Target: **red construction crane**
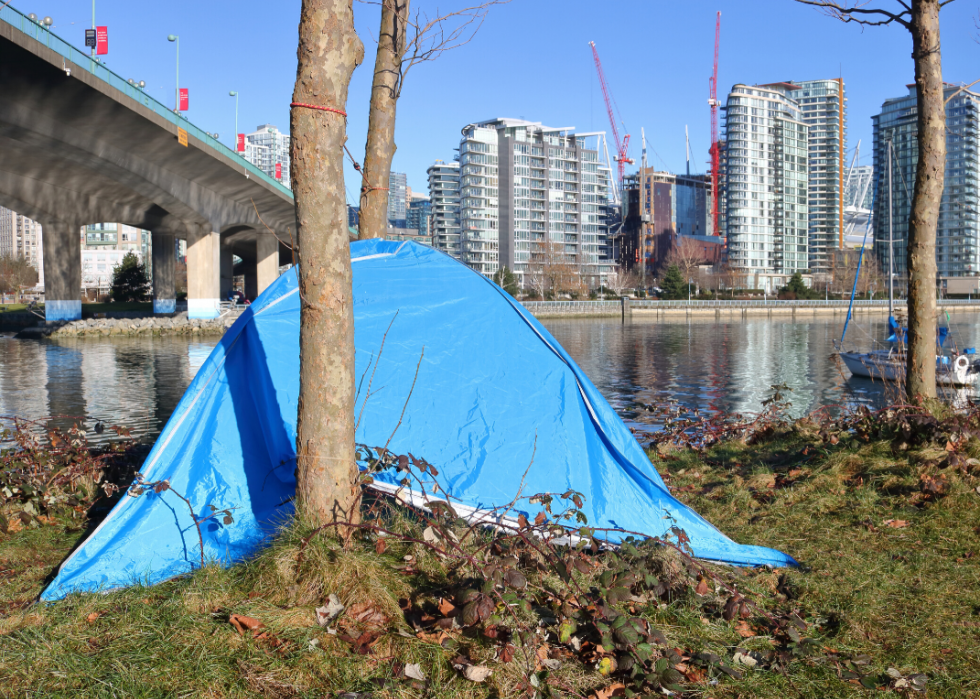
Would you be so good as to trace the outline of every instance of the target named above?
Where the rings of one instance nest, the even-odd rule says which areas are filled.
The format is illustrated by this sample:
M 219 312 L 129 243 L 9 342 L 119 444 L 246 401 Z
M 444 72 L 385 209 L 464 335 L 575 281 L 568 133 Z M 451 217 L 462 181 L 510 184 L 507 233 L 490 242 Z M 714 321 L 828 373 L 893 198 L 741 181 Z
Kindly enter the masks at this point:
M 717 98 L 717 88 L 719 53 L 720 37 L 720 24 L 721 12 L 717 11 L 713 68 L 712 76 L 709 80 L 709 102 L 711 113 L 711 140 L 710 153 L 711 161 L 712 205 L 713 231 L 715 235 L 720 235 L 719 226 L 719 210 L 718 206 L 719 190 L 720 150 L 718 134 L 718 110 L 719 102 Z
M 599 79 L 610 121 L 614 142 L 614 146 L 618 151 L 614 158 L 618 164 L 618 187 L 622 195 L 626 163 L 633 164 L 634 160 L 627 157 L 630 135 L 626 134 L 621 142 L 620 139 L 613 107 L 613 100 L 609 92 L 599 57 L 594 42 L 590 42 Z

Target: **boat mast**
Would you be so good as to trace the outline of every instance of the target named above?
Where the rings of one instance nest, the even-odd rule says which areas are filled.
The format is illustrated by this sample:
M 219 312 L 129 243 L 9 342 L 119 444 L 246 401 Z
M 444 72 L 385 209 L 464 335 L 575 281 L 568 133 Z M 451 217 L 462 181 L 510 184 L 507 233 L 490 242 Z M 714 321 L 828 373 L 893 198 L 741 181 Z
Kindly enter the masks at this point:
M 887 158 L 888 166 L 889 209 L 889 317 L 893 317 L 894 279 L 893 240 L 893 226 L 892 185 L 892 141 L 889 137 Z

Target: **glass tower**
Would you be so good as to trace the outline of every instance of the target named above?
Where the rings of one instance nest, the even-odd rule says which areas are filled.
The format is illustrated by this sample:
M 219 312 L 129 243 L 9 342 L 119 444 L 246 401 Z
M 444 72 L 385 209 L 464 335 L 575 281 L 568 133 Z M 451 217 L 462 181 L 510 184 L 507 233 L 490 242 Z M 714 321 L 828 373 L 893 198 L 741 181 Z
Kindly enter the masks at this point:
M 808 270 L 808 142 L 809 126 L 805 123 L 799 103 L 788 95 L 799 87 L 789 83 L 765 86 L 735 85 L 728 97 L 725 112 L 725 211 L 730 265 L 747 276 L 745 283 L 751 288 L 777 289 L 785 284 L 791 275 Z
M 980 117 L 980 94 L 947 84 L 944 91 L 946 102 L 946 157 L 945 182 L 937 230 L 936 255 L 938 274 L 940 278 L 977 276 L 980 271 L 980 214 L 978 210 L 978 187 L 980 183 L 980 133 L 977 128 Z M 907 277 L 907 254 L 908 226 L 918 153 L 917 140 L 917 97 L 914 85 L 909 85 L 907 95 L 885 101 L 880 114 L 873 116 L 875 197 L 874 212 L 875 253 L 884 270 L 888 270 L 889 248 L 889 205 L 891 210 L 894 268 L 898 280 Z M 888 144 L 892 148 L 891 169 L 891 191 L 888 182 Z

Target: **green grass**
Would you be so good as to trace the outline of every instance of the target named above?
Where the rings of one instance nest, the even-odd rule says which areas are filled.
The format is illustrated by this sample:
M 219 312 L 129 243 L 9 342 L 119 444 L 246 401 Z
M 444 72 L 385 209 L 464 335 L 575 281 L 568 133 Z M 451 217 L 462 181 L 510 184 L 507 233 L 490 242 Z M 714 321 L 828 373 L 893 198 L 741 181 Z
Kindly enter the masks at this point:
M 420 546 L 391 539 L 382 555 L 371 541 L 353 541 L 346 548 L 327 538 L 314 538 L 300 564 L 296 555 L 309 526 L 296 522 L 251 562 L 226 569 L 210 566 L 196 574 L 148 588 L 133 588 L 104 595 L 74 595 L 54 604 L 29 606 L 50 573 L 83 533 L 78 521 L 58 520 L 55 524 L 0 535 L 0 693 L 15 696 L 85 696 L 332 697 L 343 692 L 373 692 L 374 697 L 508 697 L 522 694 L 520 663 L 497 663 L 493 645 L 470 631 L 453 631 L 449 649 L 416 635 L 399 610 L 399 599 L 433 600 L 456 573 Z M 711 566 L 713 573 L 773 614 L 795 611 L 810 624 L 810 634 L 825 651 L 791 661 L 784 672 L 744 669 L 741 680 L 719 675 L 718 685 L 686 684 L 687 695 L 715 699 L 743 697 L 858 697 L 896 693 L 865 688 L 839 678 L 837 656 L 868 655 L 862 674 L 880 676 L 888 669 L 928 675 L 928 697 L 980 697 L 980 481 L 972 467 L 937 469 L 943 452 L 926 448 L 894 451 L 890 442 L 846 439 L 833 446 L 803 422 L 757 445 L 724 442 L 702 454 L 687 450 L 655 454 L 652 459 L 679 496 L 736 541 L 775 547 L 794 555 L 805 566 L 780 580 L 780 571 Z M 663 631 L 670 645 L 688 655 L 705 649 L 730 659 L 736 647 L 765 652 L 780 643 L 757 614 L 745 621 L 756 635 L 745 638 L 719 614 L 727 595 L 711 591 L 700 597 L 683 590 L 663 603 L 637 603 L 635 612 Z M 391 621 L 370 655 L 357 655 L 350 644 L 316 626 L 313 610 L 332 592 L 347 604 L 368 600 Z M 584 697 L 611 683 L 589 664 L 567 660 L 551 679 Z M 232 613 L 261 619 L 283 646 L 237 634 L 227 620 Z M 450 663 L 461 652 L 495 670 L 486 684 L 464 680 Z M 429 686 L 391 677 L 393 662 L 420 664 Z M 926 496 L 920 488 L 922 475 L 946 475 L 950 487 L 943 497 Z M 536 589 L 559 589 L 554 572 L 527 573 Z M 419 537 L 422 526 L 396 512 L 392 529 Z M 418 573 L 408 575 L 394 567 L 412 554 Z M 908 523 L 898 528 L 887 526 L 889 519 Z M 966 451 L 975 456 L 980 444 L 973 442 Z
M 798 602 L 813 614 L 831 619 L 840 628 L 828 639 L 833 648 L 869 654 L 874 667 L 929 674 L 929 696 L 980 696 L 980 499 L 978 477 L 944 471 L 951 483 L 950 494 L 935 501 L 921 497 L 919 478 L 925 463 L 942 457 L 942 452 L 917 451 L 893 453 L 890 443 L 878 442 L 861 445 L 856 440 L 831 448 L 793 433 L 769 444 L 749 446 L 731 442 L 712 449 L 703 458 L 686 451 L 659 465 L 686 502 L 735 540 L 774 547 L 790 553 L 807 567 L 787 576 L 799 593 Z M 835 696 L 848 694 L 840 684 L 815 692 L 813 672 L 806 678 L 758 676 L 752 683 L 721 692 L 716 696 L 778 696 L 772 685 L 780 685 L 787 696 Z M 773 488 L 773 474 L 780 474 L 790 482 Z M 889 519 L 908 523 L 896 529 L 885 524 Z
M 27 310 L 27 304 L 17 303 L 15 304 L 0 304 L 0 313 L 11 312 L 23 312 Z M 39 306 L 43 309 L 43 303 Z
M 107 302 L 103 303 L 82 303 L 82 312 L 83 318 L 89 318 L 94 317 L 96 313 L 117 312 L 131 312 L 136 311 L 148 314 L 152 314 L 153 305 L 152 302 Z M 27 310 L 27 304 L 0 304 L 0 313 L 5 312 L 22 312 Z M 37 311 L 43 311 L 44 306 L 43 302 L 38 304 Z

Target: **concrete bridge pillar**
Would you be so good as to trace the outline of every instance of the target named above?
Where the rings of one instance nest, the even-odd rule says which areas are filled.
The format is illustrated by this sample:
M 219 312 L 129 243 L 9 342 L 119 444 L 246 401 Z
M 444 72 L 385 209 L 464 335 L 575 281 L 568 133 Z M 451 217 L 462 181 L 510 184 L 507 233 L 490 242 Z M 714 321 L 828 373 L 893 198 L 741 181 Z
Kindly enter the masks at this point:
M 45 295 L 45 321 L 68 321 L 81 319 L 81 249 L 79 224 L 57 221 L 55 222 L 42 222 L 42 242 Z
M 234 276 L 234 268 L 233 251 L 229 246 L 222 245 L 220 249 L 220 299 L 223 301 L 229 298 L 233 288 Z
M 279 244 L 277 239 L 270 235 L 261 235 L 256 242 L 256 251 L 255 262 L 245 262 L 245 295 L 250 301 L 254 301 L 257 297 L 277 279 L 279 272 Z
M 279 242 L 273 235 L 260 235 L 256 244 L 256 263 L 257 291 L 256 295 L 260 294 L 274 282 L 279 277 Z
M 171 234 L 152 232 L 152 263 L 153 310 L 154 314 L 170 314 L 176 312 L 175 263 L 175 237 Z
M 207 225 L 192 227 L 187 239 L 188 315 L 189 319 L 205 319 L 218 317 L 220 313 L 220 233 L 216 230 L 217 226 Z

